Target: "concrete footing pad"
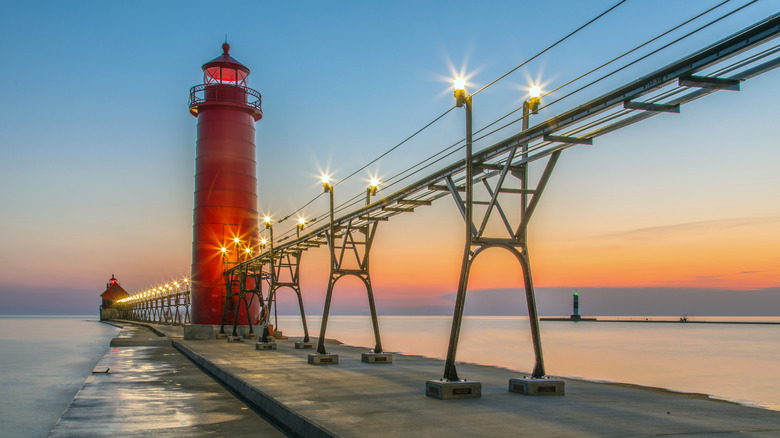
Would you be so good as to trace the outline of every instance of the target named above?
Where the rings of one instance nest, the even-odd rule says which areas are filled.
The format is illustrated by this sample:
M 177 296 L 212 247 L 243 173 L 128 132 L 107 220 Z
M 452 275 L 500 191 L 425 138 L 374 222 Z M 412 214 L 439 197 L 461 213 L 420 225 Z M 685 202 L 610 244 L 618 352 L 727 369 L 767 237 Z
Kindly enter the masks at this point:
M 464 380 L 460 381 L 432 380 L 426 381 L 426 396 L 444 400 L 459 399 L 476 398 L 481 398 L 481 383 L 477 382 Z
M 227 334 L 223 333 L 217 333 L 215 337 L 217 339 L 225 339 L 227 338 Z
M 255 345 L 255 349 L 258 350 L 277 350 L 277 346 L 276 342 L 257 342 Z
M 228 336 L 227 338 L 227 342 L 232 343 L 238 343 L 243 342 L 243 338 L 240 336 Z
M 331 354 L 322 354 L 317 353 L 313 354 L 308 354 L 308 363 L 316 365 L 324 365 L 339 364 L 339 356 Z
M 295 342 L 295 349 L 314 349 L 316 345 L 312 342 Z
M 391 353 L 376 353 L 371 352 L 367 353 L 361 353 L 361 361 L 365 363 L 375 363 L 388 364 L 392 363 L 392 359 L 393 357 Z
M 213 326 L 209 325 L 195 324 L 184 325 L 183 332 L 183 336 L 185 340 L 209 340 L 214 338 L 213 330 Z
M 536 378 L 511 378 L 509 381 L 509 391 L 525 395 L 534 396 L 563 396 L 565 393 L 565 386 L 564 381 L 558 379 Z
M 244 338 L 248 340 L 256 340 L 258 337 L 256 333 L 248 333 L 244 335 Z

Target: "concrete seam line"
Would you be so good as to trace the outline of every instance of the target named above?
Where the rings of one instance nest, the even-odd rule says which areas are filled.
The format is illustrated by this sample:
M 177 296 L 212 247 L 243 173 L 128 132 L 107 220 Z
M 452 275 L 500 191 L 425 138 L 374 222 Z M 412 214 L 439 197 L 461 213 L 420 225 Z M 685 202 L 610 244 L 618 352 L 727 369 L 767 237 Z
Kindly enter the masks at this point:
M 315 423 L 303 416 L 292 410 L 247 382 L 229 373 L 207 359 L 191 350 L 186 346 L 177 341 L 172 341 L 174 347 L 226 386 L 238 394 L 254 407 L 295 436 L 306 437 L 320 437 L 327 438 L 339 436 L 324 427 Z

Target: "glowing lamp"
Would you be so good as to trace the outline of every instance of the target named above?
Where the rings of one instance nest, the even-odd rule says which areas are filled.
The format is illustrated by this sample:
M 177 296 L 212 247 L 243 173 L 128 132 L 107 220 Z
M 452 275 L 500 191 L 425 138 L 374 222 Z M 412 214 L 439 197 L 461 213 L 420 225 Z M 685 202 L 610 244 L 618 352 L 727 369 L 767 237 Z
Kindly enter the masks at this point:
M 538 114 L 538 108 L 540 104 L 541 96 L 541 87 L 537 85 L 530 86 L 529 93 L 530 98 L 529 101 L 529 108 L 534 114 Z
M 456 106 L 461 107 L 465 104 L 466 98 L 465 84 L 466 80 L 461 75 L 455 79 L 453 84 L 454 88 L 454 96 L 456 100 Z
M 227 249 L 225 247 L 221 247 L 221 251 L 223 254 L 226 253 Z
M 322 185 L 325 192 L 328 192 L 332 187 L 330 181 L 330 177 L 327 175 L 322 175 L 321 182 L 322 180 Z
M 378 189 L 379 182 L 377 178 L 372 178 L 370 181 L 370 188 L 369 186 L 370 193 L 372 196 L 375 195 Z
M 266 215 L 264 218 L 264 221 L 266 228 L 270 228 L 271 226 L 271 221 L 272 221 L 271 217 Z
M 302 230 L 304 227 L 306 223 L 305 218 L 301 217 L 298 219 L 298 223 L 297 226 L 299 230 Z
M 454 89 L 457 90 L 464 90 L 465 92 L 465 84 L 466 80 L 461 75 L 454 80 Z
M 240 239 L 237 237 L 234 238 L 234 243 L 237 244 L 241 243 L 240 242 Z

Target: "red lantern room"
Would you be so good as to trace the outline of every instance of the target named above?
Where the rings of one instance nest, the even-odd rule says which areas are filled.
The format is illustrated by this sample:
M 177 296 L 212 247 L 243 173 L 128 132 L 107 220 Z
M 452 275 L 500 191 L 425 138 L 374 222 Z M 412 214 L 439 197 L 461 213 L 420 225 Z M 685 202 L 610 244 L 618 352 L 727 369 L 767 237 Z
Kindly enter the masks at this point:
M 256 171 L 255 122 L 262 118 L 261 95 L 247 86 L 250 70 L 229 55 L 230 46 L 225 42 L 222 55 L 202 65 L 204 83 L 194 86 L 190 91 L 189 112 L 198 119 L 197 130 L 192 261 L 192 320 L 194 324 L 221 324 L 227 289 L 238 285 L 226 285 L 223 272 L 245 258 L 247 248 L 254 249 L 258 244 L 257 180 Z M 236 317 L 240 324 L 246 324 L 247 316 L 243 306 L 239 306 L 233 295 L 228 301 L 225 313 L 226 321 L 232 323 Z M 259 317 L 259 303 L 255 300 L 249 310 L 249 318 L 255 324 Z
M 222 45 L 223 51 L 222 55 L 202 65 L 203 75 L 203 84 L 193 87 L 190 91 L 190 113 L 197 117 L 199 112 L 206 105 L 213 103 L 225 104 L 234 103 L 252 108 L 252 117 L 258 122 L 263 116 L 261 108 L 261 95 L 255 90 L 248 88 L 247 81 L 250 72 L 248 68 L 229 55 L 230 46 L 227 42 Z
M 204 84 L 227 84 L 242 87 L 247 87 L 246 80 L 249 74 L 249 69 L 238 62 L 229 55 L 229 44 L 223 43 L 223 54 L 219 57 L 203 65 L 204 77 Z

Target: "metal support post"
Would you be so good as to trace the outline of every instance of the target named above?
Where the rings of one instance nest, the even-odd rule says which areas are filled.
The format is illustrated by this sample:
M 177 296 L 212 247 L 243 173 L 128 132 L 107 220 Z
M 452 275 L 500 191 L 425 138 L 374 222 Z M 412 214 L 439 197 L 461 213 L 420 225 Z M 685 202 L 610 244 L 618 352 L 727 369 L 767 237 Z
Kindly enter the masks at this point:
M 375 346 L 371 351 L 362 354 L 361 361 L 368 363 L 392 363 L 392 355 L 383 351 L 372 284 L 369 272 L 370 250 L 376 232 L 377 222 L 366 218 L 364 224 L 353 227 L 353 221 L 349 222 L 340 237 L 340 244 L 336 244 L 336 230 L 334 224 L 334 201 L 333 186 L 329 184 L 325 187 L 330 194 L 330 223 L 327 237 L 331 264 L 328 287 L 317 349 L 317 353 L 309 356 L 309 363 L 317 364 L 324 363 L 338 363 L 338 357 L 327 353 L 324 343 L 330 307 L 334 288 L 337 281 L 344 276 L 351 275 L 359 278 L 363 283 L 366 289 L 375 340 Z M 370 196 L 377 191 L 377 185 L 372 185 L 367 191 L 366 205 L 370 204 Z M 344 259 L 346 254 L 353 254 L 348 259 L 354 262 L 352 267 L 346 268 Z M 359 247 L 363 248 L 362 252 Z
M 443 378 L 437 381 L 433 380 L 426 382 L 426 395 L 442 399 L 481 397 L 481 385 L 477 382 L 461 380 L 457 372 L 455 361 L 471 267 L 473 262 L 480 253 L 491 247 L 502 247 L 516 256 L 522 268 L 535 360 L 532 379 L 540 379 L 545 376 L 538 317 L 527 245 L 527 226 L 561 151 L 552 153 L 536 189 L 529 189 L 528 154 L 528 144 L 522 143 L 511 147 L 504 161 L 488 164 L 476 163 L 480 171 L 491 170 L 475 180 L 483 183 L 490 198 L 488 202 L 478 201 L 488 206 L 482 217 L 479 228 L 474 221 L 474 200 L 475 166 L 473 155 L 472 122 L 472 99 L 462 90 L 456 90 L 459 106 L 466 106 L 466 127 L 465 200 L 460 199 L 459 189 L 451 178 L 446 179 L 447 187 L 455 200 L 465 221 L 465 245 L 460 274 L 449 343 Z M 520 194 L 520 224 L 517 229 L 513 228 L 499 200 L 501 194 Z M 485 236 L 488 230 L 488 222 L 493 209 L 497 210 L 508 234 L 501 237 Z M 531 101 L 523 104 L 522 129 L 527 131 L 529 115 L 537 110 L 540 98 L 532 96 Z M 540 382 L 521 380 L 510 382 L 510 391 L 519 392 L 512 388 L 539 388 Z M 520 188 L 503 188 L 509 174 L 518 179 Z M 547 381 L 547 385 L 557 390 L 556 395 L 563 395 L 563 381 Z M 489 178 L 496 178 L 495 187 L 490 186 Z M 518 157 L 520 165 L 513 165 L 512 161 Z M 534 392 L 525 389 L 518 391 L 527 394 Z M 515 156 L 519 147 L 519 156 Z
M 447 381 L 460 381 L 455 365 L 455 360 L 464 309 L 465 298 L 472 255 L 471 251 L 473 234 L 473 183 L 472 143 L 473 139 L 472 126 L 472 96 L 468 94 L 465 98 L 466 124 L 466 154 L 465 165 L 466 169 L 465 204 L 465 244 L 457 293 L 446 362 L 443 379 Z

